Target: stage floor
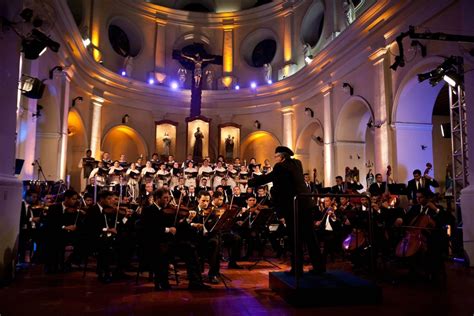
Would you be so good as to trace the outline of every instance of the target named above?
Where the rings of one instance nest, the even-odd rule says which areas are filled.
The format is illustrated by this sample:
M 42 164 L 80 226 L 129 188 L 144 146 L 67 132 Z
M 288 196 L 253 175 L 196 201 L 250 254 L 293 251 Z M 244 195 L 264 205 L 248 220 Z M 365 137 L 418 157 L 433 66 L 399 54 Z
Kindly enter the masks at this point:
M 274 315 L 345 315 L 417 315 L 474 315 L 474 301 L 471 296 L 474 291 L 474 270 L 448 264 L 448 281 L 445 288 L 426 283 L 405 281 L 394 285 L 387 281 L 379 283 L 383 290 L 383 302 L 379 305 L 372 305 L 308 308 L 295 308 L 288 304 L 280 297 L 269 289 L 269 272 L 278 270 L 263 262 L 253 270 L 228 270 L 222 264 L 222 272 L 232 280 L 227 291 L 223 285 L 213 286 L 212 290 L 204 292 L 188 292 L 185 280 L 171 291 L 165 292 L 155 292 L 145 273 L 140 279 L 139 285 L 135 285 L 135 273 L 129 273 L 130 279 L 105 285 L 98 282 L 94 272 L 88 272 L 86 278 L 82 279 L 82 271 L 76 271 L 66 274 L 44 275 L 40 266 L 35 266 L 19 273 L 17 280 L 8 287 L 0 289 L 0 316 L 21 315 L 114 315 Z M 339 263 L 328 268 L 348 270 L 347 264 Z M 284 269 L 288 268 L 287 264 L 271 259 Z M 180 274 L 184 280 L 185 273 L 182 267 Z M 242 266 L 249 266 L 251 262 L 242 262 Z M 339 298 L 344 302 L 344 297 Z

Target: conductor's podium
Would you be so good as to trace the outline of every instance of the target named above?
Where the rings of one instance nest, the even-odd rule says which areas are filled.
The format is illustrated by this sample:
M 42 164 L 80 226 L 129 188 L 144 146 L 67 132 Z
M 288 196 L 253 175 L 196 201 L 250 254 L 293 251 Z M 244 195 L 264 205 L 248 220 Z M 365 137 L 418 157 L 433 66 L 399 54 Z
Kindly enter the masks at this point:
M 382 300 L 382 290 L 373 282 L 358 277 L 348 272 L 334 270 L 318 275 L 313 275 L 309 273 L 305 273 L 300 277 L 298 289 L 296 286 L 296 282 L 294 277 L 283 272 L 269 272 L 269 285 L 271 289 L 279 294 L 291 305 L 304 307 L 313 306 L 321 306 L 364 305 L 379 304 Z

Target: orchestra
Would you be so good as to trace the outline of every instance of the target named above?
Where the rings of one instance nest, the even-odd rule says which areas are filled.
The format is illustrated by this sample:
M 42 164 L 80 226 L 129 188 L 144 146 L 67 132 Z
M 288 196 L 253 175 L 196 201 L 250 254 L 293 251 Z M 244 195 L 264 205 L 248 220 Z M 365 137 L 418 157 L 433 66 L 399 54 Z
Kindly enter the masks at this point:
M 108 283 L 125 277 L 135 257 L 153 273 L 156 291 L 169 290 L 168 268 L 178 258 L 185 263 L 190 290 L 205 290 L 211 285 L 222 283 L 221 263 L 226 260 L 228 269 L 242 269 L 242 263 L 267 253 L 266 244 L 278 258 L 292 251 L 292 218 L 283 210 L 279 210 L 280 201 L 274 190 L 277 179 L 271 177 L 275 170 L 266 159 L 262 167 L 253 159 L 242 164 L 238 158 L 228 163 L 222 159 L 213 164 L 208 158 L 198 165 L 190 157 L 182 163 L 170 156 L 167 161 L 161 161 L 155 153 L 148 162 L 141 156 L 135 162 L 127 163 L 123 154 L 113 162 L 108 153 L 104 153 L 101 160 L 95 161 L 88 152 L 81 163 L 87 184 L 80 193 L 71 189 L 54 195 L 31 188 L 26 192 L 21 212 L 19 247 L 19 261 L 44 263 L 46 272 L 70 271 L 73 266 L 83 264 L 92 256 L 96 256 L 98 281 Z M 452 216 L 435 200 L 430 188 L 438 184 L 429 174 L 414 170 L 414 178 L 405 194 L 394 194 L 389 191 L 396 184 L 383 181 L 381 174 L 377 174 L 367 197 L 314 197 L 310 215 L 304 218 L 322 250 L 320 256 L 312 258 L 314 268 L 320 268 L 324 272 L 326 261 L 332 262 L 349 258 L 355 271 L 368 269 L 368 248 L 373 247 L 378 255 L 408 261 L 413 270 L 428 278 L 440 274 L 450 238 L 445 233 L 446 226 L 453 223 Z M 301 191 L 309 193 L 356 194 L 363 191 L 357 178 L 350 175 L 338 176 L 333 187 L 323 188 L 315 174 L 312 182 L 308 174 L 301 173 Z M 374 241 L 369 240 L 369 217 L 372 213 Z M 223 223 L 225 212 L 235 212 L 229 225 Z M 420 264 L 428 265 L 426 269 L 420 269 Z M 421 246 L 413 246 L 417 241 Z

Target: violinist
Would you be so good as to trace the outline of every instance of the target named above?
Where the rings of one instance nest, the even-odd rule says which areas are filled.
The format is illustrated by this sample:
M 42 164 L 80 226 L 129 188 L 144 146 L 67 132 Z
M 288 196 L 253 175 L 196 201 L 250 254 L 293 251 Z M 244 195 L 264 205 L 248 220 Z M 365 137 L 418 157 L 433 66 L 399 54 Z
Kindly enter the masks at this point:
M 220 273 L 220 252 L 219 241 L 216 235 L 212 233 L 209 235 L 209 230 L 213 225 L 217 216 L 210 207 L 211 197 L 208 191 L 200 191 L 197 196 L 198 204 L 194 212 L 190 212 L 191 217 L 189 219 L 188 226 L 191 230 L 186 230 L 191 233 L 188 237 L 188 240 L 194 240 L 196 245 L 198 248 L 201 258 L 207 257 L 209 265 L 208 277 L 208 281 L 213 284 L 218 284 L 219 280 L 218 277 Z M 210 218 L 212 222 L 208 222 Z
M 33 207 L 34 208 L 39 206 L 39 195 L 36 191 L 32 190 L 28 190 L 25 195 L 24 201 L 22 202 L 20 218 L 20 223 L 19 246 L 18 252 L 19 254 L 19 262 L 24 264 L 26 257 L 27 250 L 30 255 L 30 261 L 32 256 L 33 246 L 35 236 L 35 231 L 33 229 L 40 220 L 39 216 L 35 218 L 33 211 Z
M 241 241 L 241 237 L 237 234 L 233 232 L 223 232 L 221 235 L 224 247 L 228 247 L 230 250 L 230 254 L 228 266 L 228 269 L 243 269 L 237 263 L 240 257 Z M 212 200 L 211 207 L 213 211 L 217 217 L 217 219 L 226 211 L 228 207 L 233 207 L 224 204 L 223 195 L 221 191 L 216 191 L 213 195 Z
M 45 217 L 44 230 L 45 252 L 45 269 L 46 273 L 55 273 L 64 268 L 64 256 L 65 246 L 68 244 L 76 244 L 77 240 L 77 233 L 80 214 L 78 210 L 78 193 L 72 190 L 67 190 L 64 194 L 64 201 L 53 205 L 49 208 L 48 213 Z
M 188 189 L 188 194 L 184 196 L 183 201 L 182 203 L 187 207 L 190 209 L 194 209 L 197 205 L 196 189 L 195 187 L 191 185 Z
M 244 195 L 242 194 L 241 193 L 240 187 L 237 185 L 233 187 L 233 203 L 239 206 L 240 207 L 244 207 L 246 204 L 246 199 Z
M 185 184 L 185 179 L 183 178 L 179 178 L 178 182 L 174 187 L 172 193 L 172 194 L 176 200 L 180 199 L 183 194 L 183 198 L 186 196 L 189 189 Z
M 167 206 L 170 200 L 170 196 L 169 192 L 163 189 L 159 189 L 154 192 L 154 202 L 149 206 L 143 209 L 141 217 L 141 222 L 143 226 L 145 255 L 151 264 L 154 274 L 155 290 L 168 290 L 171 288 L 168 280 L 168 267 L 170 251 L 170 246 L 172 242 L 172 238 L 176 233 L 176 227 L 166 227 L 164 208 Z
M 315 218 L 315 227 L 319 236 L 324 243 L 323 257 L 326 262 L 328 257 L 331 257 L 331 261 L 334 261 L 334 255 L 339 252 L 340 248 L 340 237 L 342 226 L 341 221 L 342 217 L 341 213 L 337 210 L 337 205 L 333 199 L 329 197 L 324 197 L 324 203 L 322 212 L 317 211 Z

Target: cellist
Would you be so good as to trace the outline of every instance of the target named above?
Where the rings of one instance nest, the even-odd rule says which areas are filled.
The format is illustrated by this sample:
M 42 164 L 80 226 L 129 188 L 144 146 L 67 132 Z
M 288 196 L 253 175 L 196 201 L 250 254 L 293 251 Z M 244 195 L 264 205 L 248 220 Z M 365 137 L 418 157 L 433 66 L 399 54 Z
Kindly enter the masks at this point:
M 428 216 L 431 221 L 426 225 L 428 229 L 421 229 L 422 233 L 426 238 L 426 252 L 421 254 L 421 262 L 422 266 L 427 273 L 427 277 L 430 278 L 439 277 L 440 275 L 445 273 L 444 268 L 443 254 L 447 239 L 444 227 L 447 223 L 446 221 L 447 217 L 446 211 L 440 206 L 436 205 L 432 202 L 433 194 L 429 189 L 425 189 L 416 193 L 417 204 L 413 205 L 407 213 L 403 221 L 405 224 L 410 226 L 415 225 L 417 218 L 424 215 Z

